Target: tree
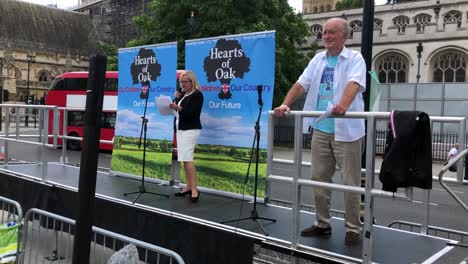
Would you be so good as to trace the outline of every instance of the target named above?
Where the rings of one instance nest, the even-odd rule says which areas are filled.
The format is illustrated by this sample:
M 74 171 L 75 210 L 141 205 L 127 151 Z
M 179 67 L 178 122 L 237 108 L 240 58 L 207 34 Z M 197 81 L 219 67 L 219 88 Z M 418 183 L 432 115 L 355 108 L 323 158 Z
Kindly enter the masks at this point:
M 363 7 L 363 0 L 343 0 L 336 3 L 335 8 L 336 10 L 340 10 L 354 8 L 359 8 Z
M 117 57 L 117 48 L 115 45 L 106 43 L 104 42 L 99 42 L 97 46 L 98 46 L 98 49 L 101 54 L 107 56 L 107 70 L 110 71 L 116 71 L 118 70 Z
M 184 69 L 184 41 L 190 39 L 272 30 L 276 30 L 276 49 L 275 86 L 274 105 L 279 105 L 286 93 L 301 73 L 308 62 L 308 58 L 297 50 L 297 46 L 302 45 L 309 34 L 307 25 L 303 21 L 300 14 L 295 14 L 286 0 L 197 0 L 156 0 L 149 4 L 149 9 L 153 12 L 149 15 L 135 16 L 133 20 L 143 33 L 141 37 L 129 42 L 128 46 L 137 46 L 174 41 L 178 41 L 178 69 Z

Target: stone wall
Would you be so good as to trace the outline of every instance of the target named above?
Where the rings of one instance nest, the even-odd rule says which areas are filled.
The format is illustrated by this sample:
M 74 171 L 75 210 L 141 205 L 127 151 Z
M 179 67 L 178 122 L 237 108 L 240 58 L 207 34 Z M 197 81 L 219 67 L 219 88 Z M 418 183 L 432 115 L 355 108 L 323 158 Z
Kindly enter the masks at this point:
M 418 43 L 422 43 L 423 49 L 421 55 L 420 82 L 432 82 L 432 71 L 431 60 L 439 53 L 448 50 L 453 50 L 464 54 L 468 62 L 468 1 L 458 0 L 448 0 L 444 1 L 428 0 L 399 4 L 376 6 L 375 11 L 375 19 L 373 37 L 373 69 L 377 58 L 391 52 L 400 54 L 408 60 L 409 65 L 407 82 L 416 82 L 418 59 L 416 49 Z M 323 47 L 320 34 L 317 34 L 317 29 L 332 17 L 342 17 L 354 26 L 351 38 L 346 42 L 347 46 L 353 49 L 360 50 L 362 32 L 359 26 L 362 21 L 362 9 L 351 9 L 349 10 L 303 15 L 303 20 L 311 27 L 312 35 L 302 47 L 303 50 L 308 50 L 313 42 L 317 42 L 320 48 Z M 422 15 L 431 20 L 424 22 L 424 28 L 416 23 L 417 15 Z M 450 20 L 452 12 L 459 12 L 459 19 Z
M 66 71 L 87 70 L 89 57 L 96 49 L 96 43 L 91 21 L 87 15 L 34 4 L 11 0 L 1 0 L 0 5 L 0 52 L 0 94 L 9 93 L 9 101 L 25 101 L 28 93 L 38 98 L 46 94 L 47 89 L 55 76 Z

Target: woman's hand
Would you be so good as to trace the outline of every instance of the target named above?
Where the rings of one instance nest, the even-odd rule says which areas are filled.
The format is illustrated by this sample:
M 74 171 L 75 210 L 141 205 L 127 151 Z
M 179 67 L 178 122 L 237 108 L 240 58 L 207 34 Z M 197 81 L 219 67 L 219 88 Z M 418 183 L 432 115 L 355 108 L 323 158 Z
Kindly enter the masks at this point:
M 169 106 L 171 109 L 178 111 L 182 110 L 182 107 L 174 103 L 170 103 Z

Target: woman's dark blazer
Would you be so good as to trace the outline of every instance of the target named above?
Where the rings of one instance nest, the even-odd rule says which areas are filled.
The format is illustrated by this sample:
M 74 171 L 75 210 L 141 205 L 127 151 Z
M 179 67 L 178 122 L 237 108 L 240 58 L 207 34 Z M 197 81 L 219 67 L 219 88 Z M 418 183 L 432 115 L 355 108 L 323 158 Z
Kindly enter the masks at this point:
M 182 110 L 178 111 L 179 119 L 179 125 L 178 130 L 202 129 L 200 118 L 202 108 L 204 99 L 203 94 L 199 90 L 195 90 L 193 93 L 185 97 L 182 101 L 180 105 L 182 108 Z

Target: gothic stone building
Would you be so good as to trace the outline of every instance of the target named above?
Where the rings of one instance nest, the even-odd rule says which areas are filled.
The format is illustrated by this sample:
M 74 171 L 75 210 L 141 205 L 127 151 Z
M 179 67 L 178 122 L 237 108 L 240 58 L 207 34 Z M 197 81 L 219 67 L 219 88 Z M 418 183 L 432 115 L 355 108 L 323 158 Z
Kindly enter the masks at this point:
M 423 0 L 405 3 L 376 6 L 375 11 L 373 38 L 373 53 L 372 67 L 378 74 L 381 83 L 451 82 L 468 82 L 468 74 L 467 70 L 468 56 L 468 0 L 446 0 L 442 1 L 430 0 Z M 323 47 L 321 39 L 322 35 L 322 26 L 326 20 L 332 17 L 341 17 L 347 20 L 353 31 L 346 45 L 353 49 L 360 50 L 362 23 L 362 9 L 345 10 L 316 13 L 303 13 L 303 19 L 308 25 L 312 34 L 303 49 L 308 50 L 312 42 L 317 42 L 319 48 Z M 421 42 L 420 54 L 418 58 L 418 46 Z M 304 0 L 305 4 L 309 0 Z
M 326 12 L 330 11 L 335 10 L 335 4 L 341 0 L 303 0 L 303 14 L 312 13 Z
M 0 0 L 0 7 L 0 58 L 0 92 L 3 96 L 3 101 L 11 101 L 26 102 L 27 94 L 32 95 L 37 99 L 45 95 L 50 84 L 55 76 L 67 71 L 87 70 L 89 54 L 95 47 L 92 31 L 92 24 L 87 15 L 13 0 Z
M 147 5 L 152 0 L 82 0 L 79 7 L 76 11 L 84 13 L 89 15 L 94 25 L 95 30 L 101 41 L 115 45 L 119 48 L 126 47 L 127 41 L 137 38 L 141 33 L 137 27 L 132 21 L 132 17 L 141 15 L 149 12 Z

